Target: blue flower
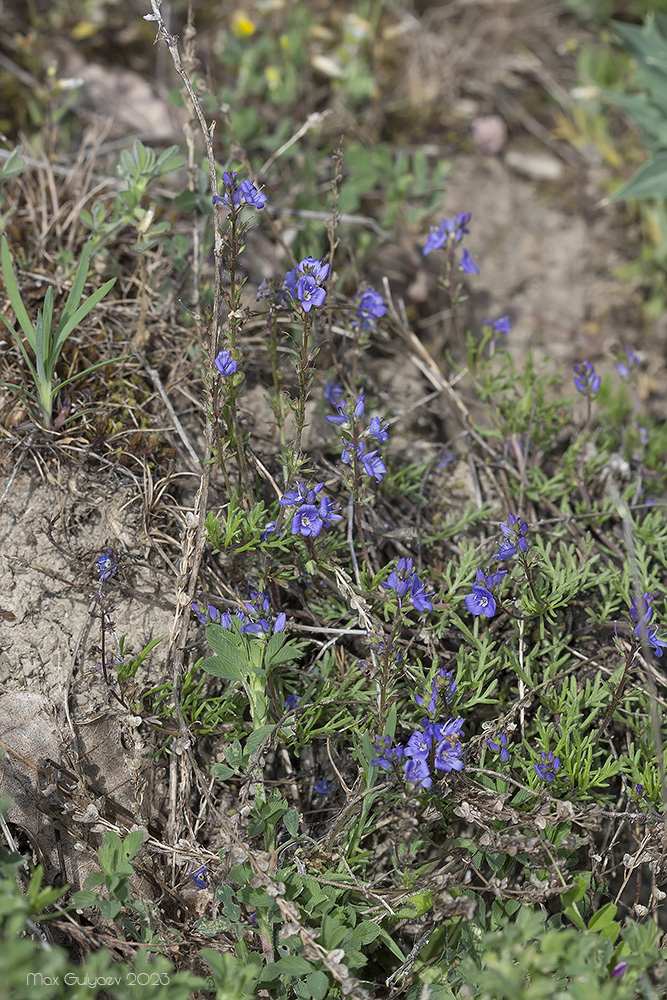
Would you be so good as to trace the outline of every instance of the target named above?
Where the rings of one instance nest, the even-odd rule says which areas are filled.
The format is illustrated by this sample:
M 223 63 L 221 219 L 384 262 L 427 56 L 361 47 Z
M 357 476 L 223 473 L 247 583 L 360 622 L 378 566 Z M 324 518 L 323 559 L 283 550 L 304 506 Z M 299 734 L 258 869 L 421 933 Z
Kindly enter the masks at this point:
M 613 968 L 610 974 L 610 979 L 615 978 L 622 979 L 629 966 L 629 963 L 625 961 L 621 961 L 616 964 Z
M 476 616 L 484 615 L 490 618 L 495 615 L 497 604 L 490 590 L 478 583 L 474 583 L 472 587 L 472 594 L 467 595 L 464 599 L 467 610 L 472 614 Z
M 292 693 L 286 698 L 284 702 L 284 706 L 286 710 L 291 711 L 296 708 L 299 702 L 299 697 L 296 693 Z
M 236 360 L 232 359 L 230 351 L 225 349 L 220 352 L 215 359 L 214 363 L 219 373 L 223 376 L 227 376 L 236 373 L 238 368 L 238 364 Z
M 506 334 L 511 331 L 511 322 L 508 316 L 504 316 L 494 321 L 487 318 L 484 323 L 490 324 L 497 333 Z
M 383 476 L 387 471 L 386 467 L 377 449 L 376 450 L 363 454 L 362 459 L 363 466 L 368 476 L 375 479 L 379 482 L 382 481 Z
M 240 184 L 240 195 L 247 205 L 258 209 L 262 209 L 267 201 L 267 196 L 262 193 L 248 178 Z
M 413 758 L 405 761 L 404 766 L 404 776 L 406 781 L 416 783 L 421 787 L 426 789 L 432 786 L 432 780 L 428 763 L 426 759 L 422 758 Z
M 324 525 L 324 521 L 315 505 L 306 503 L 297 510 L 292 519 L 291 526 L 291 532 L 293 535 L 300 534 L 305 537 L 317 537 L 321 532 Z
M 264 530 L 260 534 L 260 541 L 267 541 L 271 534 L 276 531 L 277 521 L 271 521 L 266 524 Z M 281 537 L 279 536 L 282 535 L 282 531 L 279 531 L 277 537 Z
M 329 380 L 324 391 L 324 396 L 326 400 L 330 405 L 335 407 L 340 401 L 344 393 L 342 385 L 338 381 Z
M 575 386 L 579 392 L 591 398 L 596 395 L 600 387 L 601 379 L 596 373 L 593 365 L 589 361 L 585 360 L 573 367 L 574 375 L 573 381 Z
M 207 884 L 206 873 L 208 870 L 207 866 L 201 866 L 198 870 L 190 872 L 190 876 L 198 888 L 206 888 Z
M 633 373 L 639 370 L 641 363 L 639 358 L 628 345 L 623 348 L 627 359 L 623 361 L 622 356 L 617 361 L 617 369 L 619 373 L 624 379 L 628 379 Z
M 553 754 L 553 750 L 547 753 L 541 753 L 541 763 L 534 765 L 537 776 L 548 783 L 553 782 L 557 773 L 561 767 L 561 763 L 559 758 Z
M 237 172 L 223 172 L 223 181 L 226 190 L 231 196 L 231 203 L 235 207 L 245 204 L 258 209 L 262 209 L 268 199 L 249 179 L 244 180 L 238 187 L 236 182 Z M 221 204 L 231 207 L 229 197 L 216 194 L 212 198 L 212 205 Z
M 326 795 L 330 793 L 333 787 L 333 782 L 325 779 L 319 779 L 314 783 L 313 788 L 316 793 L 320 795 Z
M 318 512 L 323 521 L 325 527 L 329 527 L 333 521 L 340 520 L 342 517 L 338 504 L 334 503 L 330 498 L 322 497 L 319 503 Z
M 446 772 L 463 770 L 462 749 L 460 743 L 456 740 L 445 739 L 437 745 L 434 762 L 435 768 Z
M 100 580 L 105 581 L 111 577 L 116 571 L 118 567 L 118 559 L 115 553 L 109 548 L 105 548 L 97 559 L 98 573 Z
M 654 595 L 647 593 L 643 593 L 642 598 L 644 613 L 640 616 L 634 595 L 631 600 L 630 616 L 632 621 L 636 623 L 634 627 L 634 634 L 641 640 L 643 626 L 645 630 L 646 640 L 657 657 L 662 657 L 664 648 L 667 648 L 667 640 L 665 633 L 658 633 L 657 626 L 652 624 Z
M 517 553 L 517 549 L 523 552 L 527 551 L 529 544 L 526 537 L 528 530 L 528 524 L 510 512 L 507 525 L 501 523 L 499 526 L 502 533 L 508 540 L 499 542 L 499 550 L 494 557 L 499 560 L 513 558 Z
M 510 759 L 510 753 L 508 749 L 507 750 L 508 738 L 505 733 L 499 735 L 497 742 L 494 742 L 491 738 L 487 737 L 486 742 L 489 749 L 496 753 L 500 754 L 500 757 L 503 762 L 508 762 Z
M 352 326 L 359 326 L 363 332 L 371 327 L 373 319 L 378 318 L 386 314 L 387 310 L 384 300 L 381 294 L 373 290 L 369 290 L 363 293 L 359 293 L 357 307 L 357 315 L 358 319 Z
M 471 212 L 461 213 L 449 219 L 443 219 L 440 226 L 432 230 L 428 237 L 423 251 L 423 255 L 427 255 L 434 250 L 441 249 L 448 243 L 456 244 L 460 242 L 465 234 L 470 233 L 467 224 L 471 217 Z
M 469 275 L 474 274 L 480 274 L 479 270 L 472 256 L 466 248 L 462 248 L 462 255 L 460 263 L 460 269 Z
M 418 731 L 415 731 L 409 739 L 405 747 L 405 756 L 413 758 L 427 758 L 429 754 L 433 738 L 431 734 Z
M 301 260 L 298 267 L 298 271 L 304 275 L 311 275 L 319 285 L 326 280 L 329 274 L 329 264 L 319 259 L 311 257 L 306 257 Z
M 426 610 L 433 610 L 433 606 L 430 598 L 433 596 L 426 593 L 425 585 L 419 581 L 417 572 L 412 574 L 411 583 L 411 597 L 414 609 L 419 612 Z
M 387 735 L 382 739 L 377 739 L 375 745 L 376 749 L 383 751 L 382 755 L 371 760 L 372 766 L 378 766 L 385 770 L 391 769 L 394 763 L 404 759 L 405 755 L 405 750 L 400 744 L 393 748 L 391 746 L 391 736 Z
M 385 442 L 388 438 L 387 425 L 383 426 L 379 417 L 375 416 L 371 418 L 369 425 L 369 434 L 377 440 L 381 444 Z
M 315 279 L 309 274 L 299 278 L 296 285 L 296 295 L 302 305 L 304 312 L 308 313 L 313 306 L 318 307 L 322 305 L 326 297 L 326 291 L 316 283 Z

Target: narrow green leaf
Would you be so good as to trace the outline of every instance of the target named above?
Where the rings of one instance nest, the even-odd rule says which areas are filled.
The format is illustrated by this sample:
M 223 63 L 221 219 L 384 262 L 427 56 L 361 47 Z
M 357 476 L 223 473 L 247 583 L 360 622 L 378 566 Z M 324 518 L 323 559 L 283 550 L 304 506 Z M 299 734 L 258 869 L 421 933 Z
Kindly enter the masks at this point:
M 21 328 L 34 353 L 36 349 L 34 328 L 29 318 L 20 293 L 13 266 L 13 261 L 6 236 L 3 234 L 1 239 L 0 256 L 3 276 L 7 293 Z M 12 327 L 7 324 L 8 328 L 17 336 Z
M 63 314 L 54 335 L 54 348 L 59 354 L 63 344 L 69 335 L 76 327 L 106 295 L 111 288 L 115 283 L 117 279 L 114 277 L 108 281 L 92 294 L 76 311 L 73 315 L 68 318 Z

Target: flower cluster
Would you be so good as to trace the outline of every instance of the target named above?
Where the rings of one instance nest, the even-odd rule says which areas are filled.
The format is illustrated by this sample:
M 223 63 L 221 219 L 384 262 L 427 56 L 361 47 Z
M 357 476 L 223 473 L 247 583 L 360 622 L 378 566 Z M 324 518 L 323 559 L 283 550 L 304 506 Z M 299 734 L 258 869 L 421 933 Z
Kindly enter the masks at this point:
M 631 600 L 630 617 L 634 625 L 634 634 L 638 639 L 642 639 L 642 629 L 645 633 L 646 640 L 657 657 L 662 657 L 664 648 L 667 648 L 667 633 L 658 633 L 657 626 L 652 623 L 654 594 L 644 593 L 642 597 L 643 614 L 639 610 L 634 596 Z
M 412 601 L 413 606 L 417 611 L 432 610 L 433 606 L 431 600 L 432 595 L 426 593 L 425 585 L 419 581 L 417 572 L 413 572 L 413 562 L 411 558 L 401 558 L 398 562 L 396 569 L 392 570 L 388 578 L 381 585 L 384 589 L 392 590 L 396 593 L 400 607 L 403 598 L 409 596 Z
M 304 311 L 308 314 L 313 306 L 318 307 L 323 304 L 327 293 L 322 286 L 329 274 L 329 264 L 319 259 L 311 257 L 306 257 L 300 261 L 298 267 L 287 272 L 284 282 L 284 286 L 293 299 L 298 299 Z
M 540 779 L 549 783 L 553 782 L 557 774 L 561 767 L 561 763 L 559 757 L 554 755 L 553 750 L 547 753 L 541 752 L 541 763 L 534 765 L 536 774 Z
M 436 708 L 438 699 L 441 695 L 445 702 L 448 702 L 457 689 L 457 685 L 452 673 L 445 668 L 441 668 L 431 684 L 431 693 L 428 704 L 425 706 L 425 700 L 420 694 L 414 694 L 415 702 L 421 707 L 425 707 L 429 715 L 434 715 Z
M 415 730 L 404 745 L 391 746 L 391 737 L 387 735 L 377 740 L 375 746 L 382 753 L 370 762 L 386 771 L 401 762 L 405 780 L 426 789 L 432 786 L 431 768 L 445 772 L 463 770 L 462 750 L 460 732 L 464 722 L 463 718 L 450 719 L 443 724 L 424 717 L 420 730 Z M 450 672 L 443 667 L 432 682 L 427 710 L 430 716 L 435 714 L 439 695 L 446 703 L 457 687 Z M 420 707 L 425 707 L 425 697 L 415 694 L 415 700 Z
M 226 349 L 219 352 L 214 361 L 215 366 L 219 373 L 221 375 L 226 377 L 237 372 L 238 368 L 238 364 L 236 360 L 231 357 L 231 352 Z
M 370 763 L 388 771 L 398 762 L 402 762 L 405 781 L 417 784 L 420 788 L 429 789 L 433 783 L 431 768 L 445 772 L 463 770 L 462 749 L 460 741 L 460 731 L 464 723 L 463 718 L 451 719 L 444 724 L 423 720 L 422 729 L 414 731 L 404 746 L 400 745 L 391 748 L 391 737 L 387 736 L 376 742 L 376 748 L 382 751 L 381 755 L 373 759 Z
M 274 618 L 267 595 L 253 592 L 247 602 L 233 614 L 229 611 L 222 613 L 210 604 L 204 609 L 194 602 L 190 605 L 195 615 L 202 624 L 215 623 L 228 630 L 235 631 L 252 636 L 267 635 L 284 632 L 286 624 L 286 615 L 283 611 Z
M 308 489 L 304 483 L 298 483 L 296 487 L 292 488 L 288 485 L 288 489 L 278 501 L 281 506 L 294 506 L 298 508 L 292 517 L 291 526 L 291 533 L 295 535 L 300 534 L 305 537 L 318 537 L 324 527 L 329 527 L 333 521 L 341 519 L 338 505 L 328 498 L 320 494 L 324 487 L 323 483 L 316 484 L 312 489 Z
M 105 548 L 97 559 L 96 562 L 98 569 L 99 579 L 104 582 L 111 577 L 116 571 L 118 567 L 118 559 L 115 553 L 110 548 Z
M 388 312 L 381 293 L 371 289 L 357 294 L 357 310 L 356 314 L 357 318 L 353 323 L 353 327 L 359 327 L 360 331 L 365 331 L 371 328 L 374 319 L 379 318 Z
M 423 255 L 427 255 L 433 251 L 444 247 L 453 248 L 460 244 L 465 234 L 470 233 L 467 224 L 472 216 L 470 212 L 463 212 L 449 219 L 443 219 L 440 226 L 431 230 L 423 250 Z M 459 267 L 468 275 L 480 273 L 469 251 L 465 247 L 461 247 L 462 254 Z
M 510 760 L 510 753 L 507 748 L 508 744 L 508 738 L 506 734 L 501 733 L 496 741 L 493 740 L 489 737 L 486 738 L 486 742 L 489 749 L 495 753 L 499 754 L 502 761 L 506 763 Z
M 529 544 L 526 537 L 528 530 L 528 524 L 512 513 L 510 513 L 507 525 L 501 523 L 499 526 L 504 538 L 499 541 L 499 549 L 495 556 L 496 559 L 501 560 L 510 559 L 517 555 L 517 551 L 525 552 L 528 548 Z
M 357 462 L 361 462 L 367 475 L 380 483 L 387 470 L 377 448 L 369 450 L 366 440 L 360 440 L 359 422 L 365 414 L 365 396 L 362 392 L 353 404 L 350 400 L 336 403 L 337 415 L 326 415 L 327 422 L 343 428 L 341 460 L 344 464 L 352 465 L 355 453 Z M 364 433 L 379 443 L 384 443 L 388 438 L 387 425 L 382 423 L 381 419 L 376 416 L 371 418 L 367 429 Z
M 601 379 L 596 373 L 593 364 L 586 360 L 584 360 L 573 367 L 574 375 L 573 381 L 576 389 L 581 393 L 589 398 L 589 399 L 596 395 L 600 387 Z
M 262 209 L 267 201 L 267 197 L 257 188 L 253 182 L 247 179 L 237 185 L 237 172 L 223 172 L 223 183 L 229 196 L 214 195 L 212 199 L 212 205 L 223 204 L 229 207 L 238 207 L 245 205 L 258 209 Z
M 640 370 L 641 364 L 640 358 L 635 353 L 628 345 L 618 350 L 617 357 L 617 369 L 622 378 L 628 379 Z M 623 351 L 625 355 L 623 358 Z

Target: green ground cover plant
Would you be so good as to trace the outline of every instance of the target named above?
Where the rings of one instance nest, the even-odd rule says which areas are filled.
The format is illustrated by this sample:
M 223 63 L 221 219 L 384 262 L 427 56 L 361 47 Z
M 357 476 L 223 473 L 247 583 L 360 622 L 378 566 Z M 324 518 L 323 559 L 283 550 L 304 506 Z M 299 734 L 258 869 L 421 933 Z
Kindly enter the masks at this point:
M 116 278 L 88 280 L 90 259 L 141 281 L 136 316 L 146 323 L 146 297 L 165 289 L 150 254 L 189 259 L 195 280 L 179 305 L 193 409 L 188 427 L 173 413 L 182 451 L 125 452 L 123 461 L 143 461 L 144 519 L 158 546 L 173 540 L 174 625 L 137 651 L 120 632 L 132 558 L 113 537 L 100 537 L 85 591 L 100 637 L 91 674 L 109 709 L 144 739 L 159 787 L 150 821 L 110 820 L 95 802 L 96 865 L 77 889 L 42 887 L 44 872 L 11 846 L 0 847 L 0 918 L 2 975 L 16 997 L 312 998 L 506 999 L 665 997 L 665 649 L 667 645 L 667 427 L 643 406 L 641 357 L 622 343 L 605 375 L 584 358 L 566 372 L 529 354 L 519 365 L 505 346 L 512 320 L 494 312 L 474 331 L 464 319 L 470 283 L 484 266 L 469 249 L 470 230 L 483 233 L 484 220 L 438 193 L 447 165 L 430 172 L 420 155 L 388 162 L 386 149 L 372 156 L 369 189 L 381 187 L 380 227 L 403 219 L 420 228 L 420 258 L 436 271 L 429 293 L 443 295 L 450 317 L 449 378 L 428 355 L 430 384 L 443 407 L 428 457 L 416 448 L 408 401 L 381 383 L 377 362 L 394 342 L 400 367 L 411 342 L 410 319 L 387 283 L 375 288 L 361 268 L 368 232 L 355 255 L 340 245 L 341 214 L 362 209 L 365 187 L 344 172 L 345 146 L 320 154 L 331 172 L 319 191 L 320 219 L 296 198 L 289 207 L 305 224 L 289 245 L 277 241 L 280 267 L 262 280 L 250 262 L 260 232 L 275 235 L 272 203 L 286 197 L 278 168 L 253 166 L 299 132 L 289 115 L 269 141 L 252 97 L 292 106 L 307 55 L 296 48 L 296 28 L 251 47 L 252 21 L 240 19 L 222 59 L 229 144 L 214 142 L 211 93 L 198 85 L 192 57 L 164 21 L 160 0 L 144 16 L 183 80 L 179 100 L 200 130 L 203 158 L 190 130 L 190 159 L 137 142 L 119 155 L 121 187 L 110 206 L 91 197 L 78 211 L 80 251 L 62 318 L 52 337 L 53 292 L 31 320 L 16 250 L 21 214 L 3 207 L 2 264 L 9 331 L 20 327 L 36 360 L 14 332 L 12 370 L 29 405 L 21 431 L 30 445 L 64 457 L 63 390 L 80 379 L 89 405 L 71 413 L 96 443 L 112 433 L 103 417 L 114 392 L 131 392 L 135 427 L 149 392 L 125 357 L 100 358 L 72 375 L 82 357 L 65 342 L 102 299 L 113 308 Z M 366 93 L 374 75 L 350 20 L 337 58 L 358 68 L 345 78 L 352 104 Z M 158 527 L 176 453 L 189 463 L 196 490 L 186 487 Z M 255 429 L 249 397 L 259 384 L 271 419 L 271 434 Z M 291 183 L 312 190 L 313 158 L 300 165 L 297 139 Z M 146 345 L 127 335 L 137 372 L 155 372 Z M 172 198 L 147 190 L 158 177 L 182 188 Z M 7 169 L 2 188 L 11 203 L 19 174 Z M 380 4 L 363 10 L 370 31 Z M 118 233 L 129 224 L 137 232 L 123 245 Z M 104 384 L 90 377 L 109 365 Z M 86 281 L 95 288 L 80 307 Z

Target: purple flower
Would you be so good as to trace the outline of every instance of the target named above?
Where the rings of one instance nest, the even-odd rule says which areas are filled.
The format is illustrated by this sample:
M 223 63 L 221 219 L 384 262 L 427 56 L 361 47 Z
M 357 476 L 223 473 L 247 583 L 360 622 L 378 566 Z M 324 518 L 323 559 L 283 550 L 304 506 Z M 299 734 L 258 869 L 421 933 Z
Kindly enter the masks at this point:
M 204 888 L 207 886 L 206 873 L 208 869 L 207 866 L 201 866 L 198 870 L 190 872 L 190 876 L 198 888 Z
M 297 277 L 295 269 L 287 271 L 284 279 L 283 286 L 292 298 L 296 298 L 297 294 Z
M 474 583 L 472 587 L 472 594 L 467 595 L 464 599 L 467 610 L 472 614 L 476 616 L 484 615 L 490 618 L 495 615 L 497 604 L 490 590 L 478 583 Z
M 462 248 L 462 255 L 460 263 L 460 269 L 469 275 L 474 274 L 480 274 L 479 270 L 472 256 L 466 248 Z
M 314 783 L 313 788 L 316 793 L 320 795 L 326 795 L 330 793 L 333 787 L 333 782 L 325 779 L 319 779 Z
M 308 313 L 313 306 L 318 307 L 322 305 L 326 297 L 326 291 L 318 285 L 313 277 L 308 275 L 299 278 L 296 285 L 296 294 L 302 305 L 304 311 Z
M 319 504 L 319 515 L 322 519 L 325 527 L 329 527 L 333 521 L 340 520 L 342 516 L 339 511 L 339 506 L 330 499 L 326 497 L 322 497 Z
M 404 597 L 410 590 L 412 586 L 412 576 L 405 577 L 405 568 L 402 572 L 401 563 L 404 562 L 404 567 L 409 564 L 409 568 L 406 573 L 410 573 L 412 566 L 412 558 L 405 560 L 400 560 L 397 569 L 391 571 L 389 577 L 380 585 L 385 589 L 394 590 L 399 598 Z
M 406 760 L 404 764 L 404 776 L 406 781 L 416 783 L 421 787 L 426 789 L 432 787 L 432 780 L 427 759 L 419 757 Z
M 320 515 L 317 507 L 313 504 L 303 504 L 293 516 L 291 524 L 291 532 L 293 535 L 300 534 L 306 537 L 317 537 L 321 532 L 324 525 L 324 520 Z
M 442 468 L 443 469 L 447 468 L 454 462 L 456 457 L 454 453 L 448 450 L 442 452 L 439 462 L 437 466 L 438 469 Z
M 384 751 L 382 755 L 371 760 L 371 765 L 380 767 L 384 770 L 390 770 L 394 763 L 404 759 L 405 755 L 405 751 L 403 747 L 399 745 L 393 748 L 391 746 L 391 736 L 387 735 L 382 739 L 377 739 L 375 745 L 376 749 Z
M 118 567 L 118 559 L 114 552 L 109 548 L 105 548 L 97 559 L 96 563 L 98 567 L 98 573 L 100 581 L 105 581 L 111 577 L 116 571 Z
M 264 530 L 260 534 L 260 541 L 267 541 L 270 536 L 276 529 L 277 521 L 271 521 L 266 524 Z M 278 534 L 278 538 L 282 534 L 282 530 Z
M 591 398 L 596 395 L 600 387 L 601 381 L 600 376 L 597 376 L 593 365 L 589 361 L 585 360 L 573 367 L 574 375 L 573 381 L 575 386 L 579 392 Z
M 248 179 L 244 180 L 238 187 L 236 183 L 237 172 L 223 172 L 223 181 L 226 191 L 231 194 L 231 203 L 235 208 L 244 203 L 251 207 L 262 209 L 268 198 Z M 223 204 L 231 208 L 229 197 L 216 194 L 212 199 L 212 205 Z
M 292 693 L 286 698 L 284 702 L 284 706 L 286 710 L 291 711 L 295 709 L 299 702 L 299 697 L 296 693 Z
M 486 739 L 487 745 L 494 753 L 499 753 L 502 761 L 507 763 L 510 759 L 510 754 L 507 748 L 508 740 L 507 735 L 503 733 L 499 735 L 497 743 L 489 738 Z
M 324 396 L 326 400 L 330 405 L 335 407 L 341 401 L 344 391 L 342 386 L 338 381 L 329 380 L 324 391 Z
M 232 359 L 230 351 L 226 349 L 220 352 L 215 359 L 214 364 L 221 376 L 228 376 L 237 372 L 238 364 L 236 360 Z
M 415 731 L 407 742 L 405 749 L 405 753 L 406 757 L 417 758 L 421 758 L 425 759 L 429 754 L 432 742 L 432 734 Z
M 377 440 L 381 444 L 385 442 L 388 438 L 387 425 L 382 426 L 380 418 L 376 416 L 371 418 L 369 425 L 369 434 Z
M 504 316 L 494 321 L 487 318 L 484 323 L 490 324 L 497 333 L 506 334 L 511 331 L 511 322 L 508 316 Z
M 363 465 L 366 472 L 371 478 L 375 478 L 378 482 L 382 481 L 383 476 L 387 471 L 382 459 L 377 449 L 363 455 L 362 460 Z
M 240 184 L 240 195 L 247 205 L 258 209 L 262 209 L 267 201 L 267 196 L 262 193 L 248 178 Z
M 541 753 L 541 763 L 534 765 L 537 776 L 548 783 L 553 782 L 557 773 L 561 767 L 561 763 L 559 758 L 553 754 L 553 750 L 547 753 Z
M 621 979 L 624 975 L 628 967 L 628 962 L 622 961 L 616 964 L 612 970 L 610 974 L 610 978 L 617 978 Z
M 469 233 L 467 225 L 471 217 L 471 212 L 461 213 L 449 219 L 443 219 L 440 226 L 432 230 L 428 237 L 423 251 L 423 255 L 427 255 L 434 250 L 443 248 L 448 242 L 454 244 L 459 243 L 465 234 Z
M 387 310 L 384 300 L 381 294 L 373 290 L 368 290 L 358 296 L 359 300 L 357 304 L 357 315 L 358 319 L 352 326 L 359 326 L 361 330 L 366 330 L 371 327 L 373 319 L 378 318 L 386 314 Z
M 419 581 L 417 573 L 412 573 L 411 592 L 411 597 L 414 609 L 419 612 L 426 610 L 433 610 L 433 606 L 430 598 L 433 596 L 426 593 L 425 585 Z
M 354 419 L 357 420 L 361 418 L 365 413 L 365 394 L 361 393 L 357 398 L 354 409 L 353 414 Z
M 446 739 L 437 744 L 434 762 L 435 768 L 446 772 L 463 770 L 462 748 L 457 739 L 452 740 Z
M 324 262 L 319 259 L 311 257 L 306 257 L 299 262 L 298 271 L 303 275 L 312 276 L 319 285 L 326 280 L 329 274 L 329 264 Z
M 635 624 L 634 633 L 639 640 L 642 636 L 642 628 L 644 628 L 646 639 L 657 657 L 662 657 L 664 648 L 667 648 L 667 640 L 665 633 L 659 633 L 656 625 L 652 624 L 654 595 L 648 593 L 644 593 L 641 600 L 645 611 L 640 615 L 634 595 L 631 600 L 630 617 Z
M 528 524 L 510 512 L 507 525 L 503 524 L 499 525 L 501 532 L 509 541 L 500 541 L 499 546 L 499 550 L 494 557 L 500 560 L 512 558 L 517 554 L 517 550 L 527 551 L 529 544 L 526 537 L 528 530 Z
M 623 349 L 625 352 L 626 358 L 625 362 L 621 357 L 617 362 L 617 369 L 620 375 L 625 379 L 629 378 L 634 372 L 639 370 L 641 363 L 639 358 L 629 346 L 625 346 Z

